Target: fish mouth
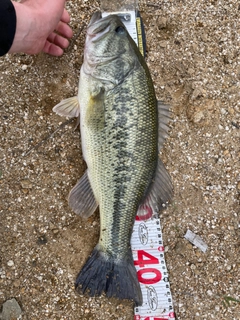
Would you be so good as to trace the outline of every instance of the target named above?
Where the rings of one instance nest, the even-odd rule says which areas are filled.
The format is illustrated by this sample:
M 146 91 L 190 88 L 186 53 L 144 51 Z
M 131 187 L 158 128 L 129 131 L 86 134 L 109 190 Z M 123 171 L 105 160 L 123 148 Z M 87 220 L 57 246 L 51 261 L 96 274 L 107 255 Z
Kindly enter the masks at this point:
M 102 15 L 100 11 L 94 13 L 91 19 L 87 29 L 87 34 L 91 39 L 92 42 L 95 42 L 104 36 L 110 29 L 110 20 L 105 18 L 102 18 Z

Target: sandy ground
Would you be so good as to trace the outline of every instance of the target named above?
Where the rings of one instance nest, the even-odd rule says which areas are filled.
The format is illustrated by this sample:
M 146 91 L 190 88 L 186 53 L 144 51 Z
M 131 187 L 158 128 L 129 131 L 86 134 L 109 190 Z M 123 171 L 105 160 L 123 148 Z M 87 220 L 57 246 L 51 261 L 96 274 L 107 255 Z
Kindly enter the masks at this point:
M 161 215 L 167 263 L 176 315 L 179 320 L 201 319 L 240 320 L 240 304 L 235 300 L 240 299 L 239 269 L 240 161 L 240 8 L 238 0 L 206 0 L 170 1 L 140 1 L 140 8 L 146 28 L 147 40 L 147 60 L 154 82 L 158 98 L 172 104 L 173 117 L 169 137 L 162 152 L 162 158 L 172 177 L 175 193 L 172 204 Z M 41 54 L 33 57 L 22 54 L 8 55 L 0 59 L 0 219 L 0 304 L 14 296 L 22 308 L 24 320 L 103 319 L 133 320 L 133 306 L 131 302 L 107 299 L 103 296 L 90 299 L 75 293 L 74 282 L 76 275 L 97 242 L 99 231 L 99 213 L 84 222 L 69 209 L 66 199 L 68 192 L 85 170 L 85 164 L 82 158 L 78 132 L 73 130 L 73 122 L 61 127 L 51 138 L 47 139 L 65 120 L 52 112 L 52 107 L 62 99 L 76 94 L 80 67 L 82 62 L 86 26 L 92 13 L 100 7 L 98 1 L 67 1 L 67 6 L 72 16 L 71 22 L 75 35 L 70 47 L 60 59 Z M 205 254 L 183 238 L 187 228 L 201 236 L 209 247 Z

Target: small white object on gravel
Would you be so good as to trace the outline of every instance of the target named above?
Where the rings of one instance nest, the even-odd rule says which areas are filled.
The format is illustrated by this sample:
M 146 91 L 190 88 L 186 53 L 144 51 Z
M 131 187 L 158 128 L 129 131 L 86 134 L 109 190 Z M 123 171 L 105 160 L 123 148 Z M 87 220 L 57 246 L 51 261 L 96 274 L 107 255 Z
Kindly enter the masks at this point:
M 199 249 L 205 253 L 208 247 L 206 243 L 201 239 L 202 238 L 190 230 L 187 230 L 187 231 L 184 237 L 194 245 L 199 248 Z

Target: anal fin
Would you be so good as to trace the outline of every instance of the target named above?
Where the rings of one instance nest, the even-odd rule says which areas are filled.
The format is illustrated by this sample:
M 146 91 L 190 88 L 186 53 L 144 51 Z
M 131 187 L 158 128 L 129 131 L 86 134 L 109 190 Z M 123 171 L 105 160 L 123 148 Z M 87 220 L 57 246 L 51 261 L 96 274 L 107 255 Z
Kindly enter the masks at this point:
M 70 192 L 69 195 L 68 199 L 69 205 L 73 211 L 77 214 L 78 214 L 84 218 L 87 218 L 93 214 L 98 206 L 98 205 L 95 199 L 88 177 L 88 172 L 86 171 L 79 181 L 77 183 Z

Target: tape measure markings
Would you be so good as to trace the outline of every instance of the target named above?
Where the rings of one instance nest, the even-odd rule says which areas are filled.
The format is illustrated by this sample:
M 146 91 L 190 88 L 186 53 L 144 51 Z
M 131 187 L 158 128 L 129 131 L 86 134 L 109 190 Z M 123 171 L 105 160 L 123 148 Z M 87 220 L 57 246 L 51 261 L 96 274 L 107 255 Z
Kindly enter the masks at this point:
M 141 306 L 135 307 L 135 320 L 156 320 L 161 319 L 174 320 L 175 318 L 170 287 L 166 265 L 164 257 L 164 250 L 160 222 L 159 218 L 153 218 L 146 221 L 142 221 L 136 220 L 133 228 L 133 232 L 131 240 L 131 244 L 134 262 L 137 272 L 138 278 L 142 292 L 143 298 L 143 305 Z

